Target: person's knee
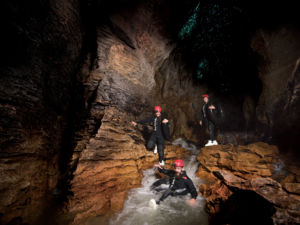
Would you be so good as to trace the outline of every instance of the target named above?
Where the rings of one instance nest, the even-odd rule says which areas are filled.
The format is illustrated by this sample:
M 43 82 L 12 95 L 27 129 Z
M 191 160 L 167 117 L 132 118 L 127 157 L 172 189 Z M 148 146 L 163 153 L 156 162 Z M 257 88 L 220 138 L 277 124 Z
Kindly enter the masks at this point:
M 164 149 L 164 145 L 162 144 L 158 144 L 158 146 L 157 146 L 159 151 L 163 151 Z
M 164 156 L 164 146 L 162 145 L 158 145 L 158 151 L 160 160 L 163 160 Z
M 147 149 L 150 150 L 154 148 L 155 147 L 155 143 L 153 141 L 149 141 L 147 144 Z
M 168 197 L 170 194 L 171 196 L 172 191 L 169 189 L 165 191 L 159 200 L 162 201 Z
M 189 194 L 188 193 L 188 191 L 186 190 L 182 191 L 180 191 L 176 192 L 176 191 L 172 193 L 172 196 L 181 196 Z

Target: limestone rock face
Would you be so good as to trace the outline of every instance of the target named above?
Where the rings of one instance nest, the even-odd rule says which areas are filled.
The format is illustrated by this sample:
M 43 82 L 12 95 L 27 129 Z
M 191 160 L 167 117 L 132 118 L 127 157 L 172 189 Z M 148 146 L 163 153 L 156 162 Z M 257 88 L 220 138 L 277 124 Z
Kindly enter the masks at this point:
M 60 178 L 58 158 L 61 152 L 63 137 L 67 129 L 67 122 L 73 96 L 70 90 L 76 86 L 74 79 L 79 62 L 83 35 L 81 28 L 79 14 L 79 4 L 77 0 L 54 1 L 48 3 L 42 2 L 17 2 L 5 1 L 1 2 L 1 8 L 10 16 L 6 19 L 1 42 L 1 50 L 0 77 L 0 192 L 0 224 L 26 224 L 34 224 L 43 211 L 47 204 L 46 199 L 47 194 L 55 190 Z
M 299 183 L 288 183 L 281 179 L 277 175 L 277 167 L 279 160 L 278 149 L 274 146 L 263 143 L 256 143 L 246 146 L 240 146 L 234 147 L 229 145 L 225 146 L 218 146 L 202 148 L 200 154 L 198 155 L 199 167 L 197 174 L 200 177 L 207 180 L 207 184 L 201 185 L 200 190 L 206 198 L 207 204 L 207 209 L 212 216 L 212 221 L 215 222 L 219 220 L 224 221 L 229 220 L 230 213 L 234 213 L 234 209 L 238 201 L 247 201 L 246 196 L 254 196 L 252 199 L 262 197 L 262 202 L 275 211 L 270 214 L 265 212 L 264 216 L 272 218 L 275 224 L 295 223 L 299 223 L 300 219 L 299 214 L 300 199 L 298 193 Z M 288 173 L 292 176 L 296 176 L 294 172 L 287 166 L 285 174 Z M 256 203 L 253 207 L 260 208 L 258 199 Z M 226 206 L 232 208 L 232 212 L 226 211 Z M 248 206 L 249 214 L 251 211 L 251 205 L 249 202 Z M 247 193 L 238 197 L 235 197 L 242 193 Z M 225 218 L 225 211 L 229 215 Z M 254 197 L 255 192 L 258 196 Z
M 296 140 L 300 130 L 299 125 L 296 121 L 299 121 L 299 88 L 299 71 L 300 47 L 299 43 L 300 33 L 296 28 L 290 27 L 280 27 L 271 31 L 259 30 L 252 40 L 252 48 L 257 54 L 259 58 L 259 66 L 258 64 L 259 76 L 263 85 L 262 92 L 256 108 L 256 116 L 261 126 L 260 131 L 263 136 L 270 139 L 274 139 L 279 144 L 287 151 L 290 149 L 296 149 L 298 145 Z

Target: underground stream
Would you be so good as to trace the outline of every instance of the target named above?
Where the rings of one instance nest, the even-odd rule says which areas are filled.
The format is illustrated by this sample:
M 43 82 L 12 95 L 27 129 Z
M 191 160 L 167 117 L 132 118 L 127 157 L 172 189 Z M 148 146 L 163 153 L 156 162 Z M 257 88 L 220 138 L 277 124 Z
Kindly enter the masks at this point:
M 151 190 L 151 185 L 159 179 L 155 175 L 153 168 L 144 171 L 143 174 L 142 186 L 138 188 L 132 189 L 129 193 L 123 209 L 121 213 L 113 215 L 107 223 L 110 225 L 167 225 L 171 224 L 174 225 L 208 225 L 208 216 L 205 210 L 205 199 L 200 195 L 198 195 L 195 206 L 191 206 L 187 203 L 191 196 L 189 195 L 178 197 L 169 197 L 159 205 L 157 209 L 153 209 L 149 207 L 149 200 L 153 198 L 157 199 L 161 196 L 162 192 L 156 192 Z M 203 183 L 203 181 L 194 175 L 199 165 L 196 158 L 200 150 L 196 148 L 196 146 L 181 139 L 177 139 L 172 144 L 181 146 L 191 151 L 191 155 L 184 159 L 185 165 L 185 169 L 188 175 L 193 181 L 197 189 L 199 184 Z M 99 217 L 90 222 L 88 225 L 98 225 L 103 224 L 103 218 Z M 167 188 L 167 185 L 161 187 Z

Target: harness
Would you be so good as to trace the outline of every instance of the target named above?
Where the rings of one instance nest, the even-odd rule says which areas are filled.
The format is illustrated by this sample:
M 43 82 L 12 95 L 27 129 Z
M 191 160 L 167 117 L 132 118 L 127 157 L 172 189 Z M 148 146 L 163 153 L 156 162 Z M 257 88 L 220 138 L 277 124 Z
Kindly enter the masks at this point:
M 172 182 L 171 180 L 171 184 L 170 184 L 169 188 L 172 189 L 175 183 L 175 179 L 176 179 L 174 175 Z
M 170 183 L 169 188 L 172 189 L 173 189 L 176 179 L 175 175 Z M 187 177 L 183 175 L 182 174 L 180 178 L 184 179 L 185 181 L 187 178 Z

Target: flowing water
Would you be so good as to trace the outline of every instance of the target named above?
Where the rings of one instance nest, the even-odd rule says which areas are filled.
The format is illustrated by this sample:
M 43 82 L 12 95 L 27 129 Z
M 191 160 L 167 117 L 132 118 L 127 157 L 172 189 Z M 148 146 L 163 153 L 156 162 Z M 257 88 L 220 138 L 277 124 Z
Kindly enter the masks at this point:
M 116 215 L 109 221 L 109 225 L 170 225 L 168 224 L 177 225 L 208 225 L 208 218 L 204 208 L 205 206 L 205 199 L 198 195 L 195 205 L 191 206 L 187 203 L 190 198 L 190 195 L 177 197 L 169 197 L 159 205 L 157 209 L 153 209 L 148 206 L 149 200 L 153 198 L 158 199 L 162 194 L 150 190 L 150 186 L 157 180 L 153 169 L 144 170 L 144 177 L 142 181 L 142 187 L 131 190 L 126 201 L 122 212 Z M 188 143 L 181 139 L 178 139 L 172 143 L 175 145 L 179 145 L 190 150 L 192 152 L 191 156 L 185 159 L 185 169 L 188 175 L 193 181 L 196 187 L 203 182 L 195 176 L 198 164 L 196 160 L 196 156 L 199 151 L 194 145 Z

